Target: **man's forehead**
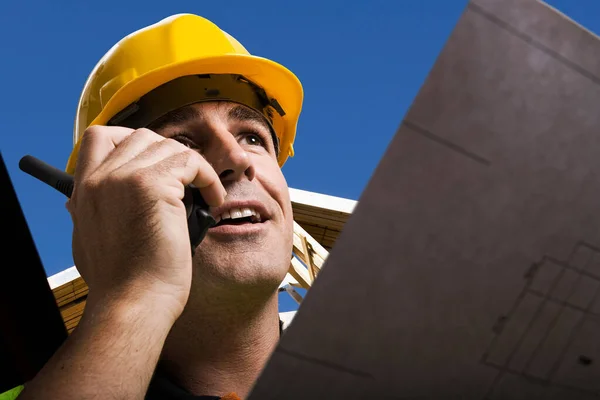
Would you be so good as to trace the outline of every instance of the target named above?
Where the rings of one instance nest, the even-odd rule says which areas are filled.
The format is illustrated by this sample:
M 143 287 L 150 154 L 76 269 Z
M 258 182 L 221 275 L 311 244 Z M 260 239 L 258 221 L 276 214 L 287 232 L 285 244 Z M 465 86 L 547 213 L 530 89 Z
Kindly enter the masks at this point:
M 224 113 L 226 118 L 233 121 L 245 121 L 261 125 L 270 131 L 270 127 L 264 117 L 258 112 L 240 104 L 227 102 L 205 102 L 185 106 L 170 112 L 157 120 L 150 125 L 154 129 L 158 129 L 173 125 L 181 125 L 189 123 L 202 123 L 211 117 L 211 112 Z

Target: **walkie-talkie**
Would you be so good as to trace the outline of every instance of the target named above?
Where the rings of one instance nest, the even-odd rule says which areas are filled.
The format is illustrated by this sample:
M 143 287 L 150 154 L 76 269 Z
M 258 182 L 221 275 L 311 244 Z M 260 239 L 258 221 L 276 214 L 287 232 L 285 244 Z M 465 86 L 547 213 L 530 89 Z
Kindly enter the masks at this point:
M 199 189 L 192 185 L 188 185 L 185 189 L 184 202 L 186 209 L 189 236 L 193 255 L 197 246 L 201 243 L 209 229 L 216 224 L 215 219 L 210 215 L 208 206 L 202 197 Z M 69 198 L 71 197 L 74 183 L 73 176 L 46 163 L 30 155 L 26 155 L 19 161 L 19 168 L 25 172 L 45 183 L 57 190 Z

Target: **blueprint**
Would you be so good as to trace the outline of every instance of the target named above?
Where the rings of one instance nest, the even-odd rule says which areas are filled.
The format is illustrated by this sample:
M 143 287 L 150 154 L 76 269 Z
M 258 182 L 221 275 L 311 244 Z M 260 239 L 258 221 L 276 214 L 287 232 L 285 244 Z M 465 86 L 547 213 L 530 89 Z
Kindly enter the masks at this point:
M 600 399 L 600 59 L 600 39 L 538 0 L 472 0 L 467 6 L 381 160 L 317 278 L 253 390 L 250 399 L 364 399 L 585 400 Z

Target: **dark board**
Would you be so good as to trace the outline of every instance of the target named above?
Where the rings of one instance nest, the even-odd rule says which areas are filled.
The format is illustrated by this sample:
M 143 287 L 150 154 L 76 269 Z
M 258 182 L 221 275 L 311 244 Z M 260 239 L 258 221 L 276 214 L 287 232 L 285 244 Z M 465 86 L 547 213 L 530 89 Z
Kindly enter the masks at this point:
M 47 279 L 45 272 L 3 159 L 0 152 L 0 181 L 2 204 L 2 248 L 3 256 L 1 266 L 2 285 L 0 292 L 0 394 L 29 380 L 38 372 L 67 337 L 67 332 Z
M 543 3 L 534 0 L 478 1 L 469 3 L 383 157 L 317 279 L 254 388 L 250 400 L 281 399 L 564 399 L 575 400 L 600 399 L 600 40 Z

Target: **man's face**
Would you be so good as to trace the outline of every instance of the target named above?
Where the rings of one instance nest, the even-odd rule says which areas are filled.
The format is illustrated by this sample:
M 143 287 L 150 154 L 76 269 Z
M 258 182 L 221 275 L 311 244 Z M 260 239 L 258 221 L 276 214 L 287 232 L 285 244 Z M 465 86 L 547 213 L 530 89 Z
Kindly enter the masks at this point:
M 156 132 L 166 137 L 175 139 L 197 151 L 213 166 L 227 192 L 224 205 L 210 210 L 219 223 L 211 228 L 196 252 L 194 259 L 194 286 L 217 285 L 235 285 L 273 290 L 282 281 L 288 269 L 292 251 L 293 219 L 288 187 L 277 161 L 276 145 L 266 122 L 258 112 L 238 104 L 226 102 L 205 102 L 186 107 L 168 115 L 149 127 Z

